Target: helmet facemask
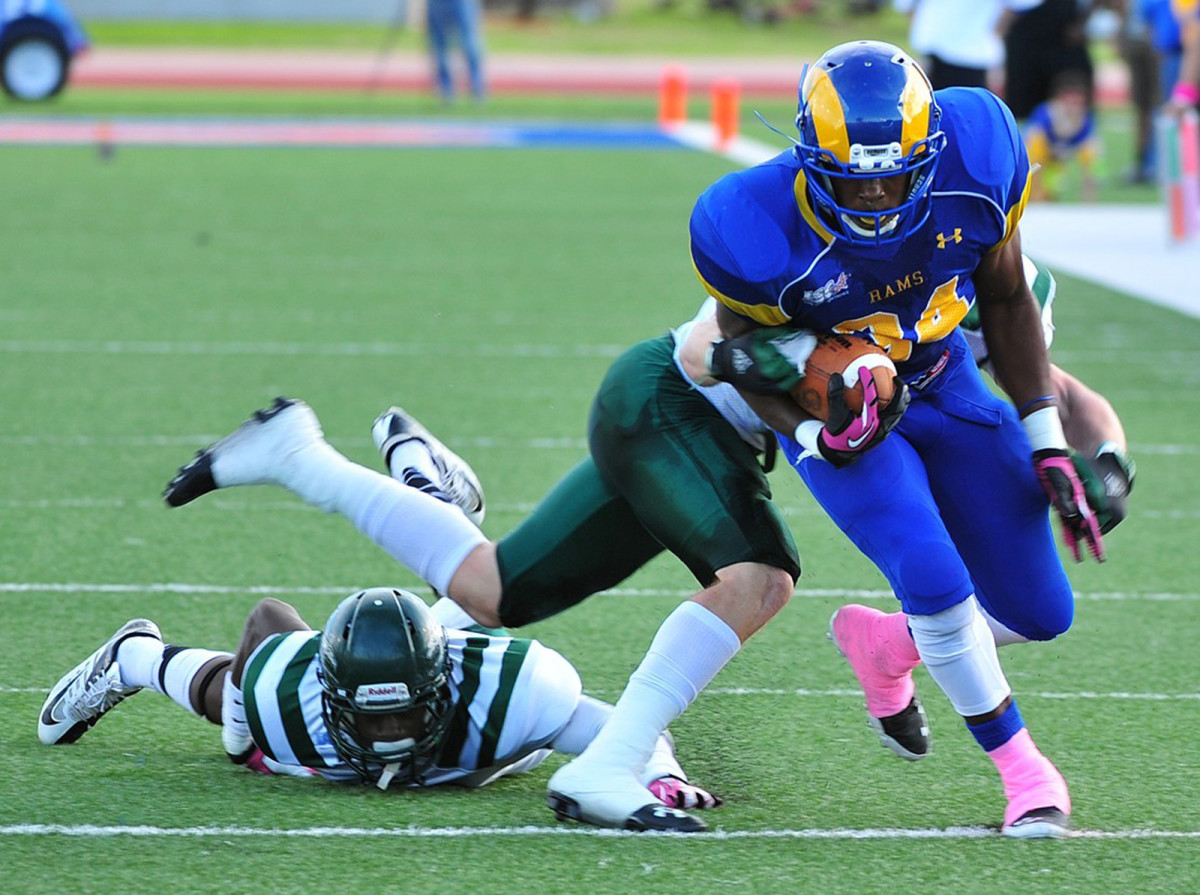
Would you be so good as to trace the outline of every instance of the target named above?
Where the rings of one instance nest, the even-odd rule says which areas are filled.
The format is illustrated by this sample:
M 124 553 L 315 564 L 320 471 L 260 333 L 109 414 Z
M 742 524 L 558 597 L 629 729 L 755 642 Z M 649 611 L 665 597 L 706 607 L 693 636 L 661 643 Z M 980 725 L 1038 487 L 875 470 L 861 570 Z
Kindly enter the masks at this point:
M 451 715 L 451 698 L 447 678 L 430 693 L 410 693 L 403 682 L 359 685 L 354 693 L 325 687 L 322 698 L 322 710 L 329 735 L 339 756 L 366 780 L 378 776 L 381 789 L 394 782 L 402 785 L 416 782 L 436 761 Z M 391 693 L 388 697 L 381 698 L 380 693 Z M 383 774 L 378 773 L 378 766 L 383 766 Z

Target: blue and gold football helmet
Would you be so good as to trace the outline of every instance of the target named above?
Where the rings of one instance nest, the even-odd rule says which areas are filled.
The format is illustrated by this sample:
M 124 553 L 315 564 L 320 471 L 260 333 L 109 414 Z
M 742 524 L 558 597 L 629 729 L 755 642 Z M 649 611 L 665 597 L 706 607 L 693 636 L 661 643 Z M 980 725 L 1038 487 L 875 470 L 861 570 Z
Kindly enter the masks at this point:
M 911 56 L 894 45 L 876 41 L 856 41 L 829 49 L 806 73 L 800 86 L 797 125 L 800 137 L 795 151 L 803 165 L 810 200 L 833 233 L 851 243 L 874 246 L 897 242 L 921 226 L 930 214 L 930 191 L 945 139 L 940 127 L 941 115 L 926 74 Z M 899 207 L 876 212 L 853 211 L 838 202 L 834 179 L 864 180 L 892 176 L 908 177 L 907 190 Z

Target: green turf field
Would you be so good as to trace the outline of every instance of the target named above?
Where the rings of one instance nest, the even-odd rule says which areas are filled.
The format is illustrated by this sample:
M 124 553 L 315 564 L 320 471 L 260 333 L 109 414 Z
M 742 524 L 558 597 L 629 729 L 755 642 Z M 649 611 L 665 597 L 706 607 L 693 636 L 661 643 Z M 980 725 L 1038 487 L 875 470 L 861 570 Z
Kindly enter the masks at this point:
M 1017 843 L 983 831 L 999 822 L 1004 803 L 996 776 L 923 670 L 918 675 L 934 728 L 935 756 L 915 767 L 893 759 L 868 730 L 851 673 L 823 637 L 829 612 L 851 598 L 889 607 L 879 576 L 827 522 L 786 467 L 773 476 L 806 562 L 801 592 L 673 726 L 684 766 L 728 802 L 708 819 L 718 833 L 686 840 L 607 833 L 556 823 L 544 804 L 545 781 L 559 762 L 477 792 L 389 793 L 251 776 L 224 761 L 217 730 L 151 693 L 124 703 L 75 746 L 48 749 L 37 742 L 34 718 L 50 684 L 131 616 L 151 616 L 172 642 L 232 649 L 246 613 L 267 587 L 318 625 L 341 596 L 357 586 L 418 583 L 339 519 L 326 517 L 271 488 L 224 491 L 181 510 L 166 510 L 157 496 L 178 465 L 279 393 L 305 398 L 319 413 L 331 442 L 355 460 L 377 462 L 367 430 L 378 411 L 401 402 L 475 466 L 489 494 L 488 534 L 503 534 L 581 454 L 588 400 L 617 351 L 690 316 L 701 296 L 687 257 L 686 219 L 696 194 L 728 167 L 722 159 L 684 152 L 496 151 L 121 150 L 106 164 L 88 150 L 0 149 L 0 239 L 6 251 L 0 368 L 3 383 L 0 596 L 9 635 L 0 657 L 0 744 L 8 766 L 0 786 L 3 892 L 475 892 L 609 893 L 1188 892 L 1200 891 L 1195 636 L 1200 627 L 1200 555 L 1193 545 L 1200 503 L 1194 430 L 1200 322 L 1061 276 L 1055 358 L 1108 395 L 1124 417 L 1140 470 L 1130 520 L 1109 538 L 1110 563 L 1074 567 L 1078 622 L 1060 642 L 1009 649 L 1002 655 L 1029 727 L 1072 784 L 1078 840 Z M 682 566 L 662 559 L 614 592 L 528 630 L 573 659 L 591 693 L 614 700 L 660 622 L 692 585 Z

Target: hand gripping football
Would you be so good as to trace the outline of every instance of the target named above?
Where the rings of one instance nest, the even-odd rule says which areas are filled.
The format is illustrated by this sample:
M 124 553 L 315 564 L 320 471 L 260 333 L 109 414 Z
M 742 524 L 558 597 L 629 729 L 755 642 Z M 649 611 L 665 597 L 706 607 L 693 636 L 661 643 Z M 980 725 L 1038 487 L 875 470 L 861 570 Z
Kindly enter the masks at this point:
M 870 370 L 875 381 L 880 406 L 886 404 L 894 394 L 895 367 L 884 350 L 863 337 L 833 333 L 818 334 L 816 347 L 806 361 L 803 378 L 791 389 L 790 395 L 807 412 L 820 421 L 827 420 L 829 411 L 828 392 L 830 375 L 840 373 L 844 379 L 846 401 L 852 411 L 856 413 L 862 410 L 862 387 L 859 381 L 859 371 L 864 368 Z

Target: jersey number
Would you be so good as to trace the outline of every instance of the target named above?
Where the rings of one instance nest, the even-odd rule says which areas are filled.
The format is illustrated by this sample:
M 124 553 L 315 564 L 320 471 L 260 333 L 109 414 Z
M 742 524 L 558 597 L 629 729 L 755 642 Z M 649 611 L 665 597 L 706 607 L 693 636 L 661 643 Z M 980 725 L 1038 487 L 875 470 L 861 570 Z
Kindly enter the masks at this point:
M 886 351 L 894 362 L 903 362 L 911 356 L 913 342 L 931 342 L 946 338 L 965 317 L 970 307 L 969 301 L 957 294 L 958 276 L 935 289 L 913 330 L 905 330 L 897 313 L 878 312 L 837 324 L 832 328 L 837 332 L 849 334 L 869 332 L 872 340 Z

